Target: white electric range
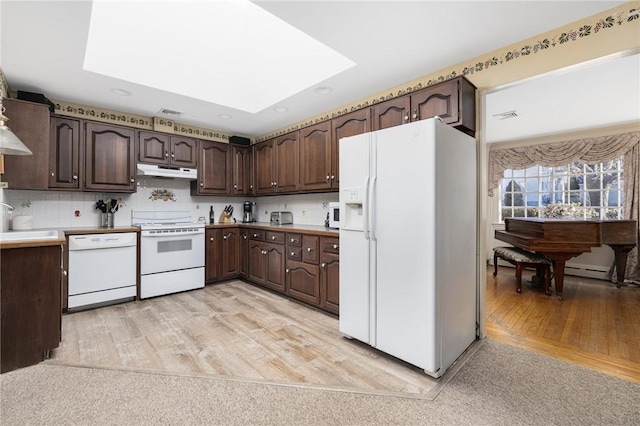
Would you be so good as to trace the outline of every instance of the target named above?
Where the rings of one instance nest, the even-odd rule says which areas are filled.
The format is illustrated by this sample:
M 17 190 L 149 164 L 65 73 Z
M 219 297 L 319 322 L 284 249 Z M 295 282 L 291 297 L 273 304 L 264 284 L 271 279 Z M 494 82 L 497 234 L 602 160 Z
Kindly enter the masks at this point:
M 193 222 L 189 211 L 132 211 L 132 225 L 141 228 L 140 253 L 140 299 L 205 287 L 205 258 L 204 223 Z

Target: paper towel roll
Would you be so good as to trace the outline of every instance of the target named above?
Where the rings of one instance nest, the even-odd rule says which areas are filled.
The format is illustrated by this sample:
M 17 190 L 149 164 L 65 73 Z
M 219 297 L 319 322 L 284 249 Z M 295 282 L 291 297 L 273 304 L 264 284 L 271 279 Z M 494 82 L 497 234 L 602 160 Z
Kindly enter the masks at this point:
M 29 230 L 33 228 L 33 217 L 30 215 L 26 215 L 22 214 L 13 217 L 12 222 L 12 230 Z

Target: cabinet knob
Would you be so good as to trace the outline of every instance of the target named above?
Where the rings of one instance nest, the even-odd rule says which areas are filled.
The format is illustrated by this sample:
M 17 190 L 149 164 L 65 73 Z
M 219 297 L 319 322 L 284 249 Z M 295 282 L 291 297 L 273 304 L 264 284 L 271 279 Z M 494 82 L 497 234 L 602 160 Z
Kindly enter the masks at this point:
M 257 237 L 257 233 L 254 233 L 253 236 L 254 238 Z
M 285 272 L 288 273 L 290 272 L 290 269 L 288 268 L 286 268 Z
M 414 120 L 418 118 L 418 114 L 417 109 L 415 109 L 413 114 L 412 117 Z
M 334 249 L 338 249 L 339 246 L 337 244 L 333 244 L 332 247 Z
M 173 152 L 171 155 L 172 158 L 175 158 L 175 154 Z
M 335 175 L 332 174 L 331 176 L 331 180 L 334 180 L 335 179 Z
M 51 177 L 54 177 L 56 175 L 54 174 L 56 173 L 52 172 L 50 173 Z
M 329 172 L 326 176 L 326 180 L 330 180 L 330 177 L 331 179 Z
M 132 183 L 136 182 L 135 181 L 133 177 L 130 177 L 130 182 Z
M 200 187 L 203 187 L 204 186 L 203 182 L 200 182 Z
M 406 114 L 403 118 L 404 121 L 408 121 L 409 120 L 409 116 L 407 115 Z
M 325 268 L 326 267 L 326 263 L 324 262 L 322 262 L 321 265 L 322 268 Z
M 293 258 L 294 257 L 296 256 L 295 252 L 291 251 L 293 252 L 290 252 L 290 254 Z
M 276 240 L 276 237 L 274 236 L 271 237 L 272 240 Z
M 247 235 L 243 235 L 243 239 L 247 240 L 245 239 L 247 239 Z
M 235 189 L 237 189 L 238 185 L 237 187 L 237 184 L 234 184 L 233 187 Z
M 214 242 L 214 238 L 212 237 L 210 237 L 210 241 L 213 242 Z
M 75 176 L 74 174 L 72 178 L 74 179 L 72 180 L 78 180 L 78 178 L 77 174 Z
M 225 234 L 223 237 L 224 240 L 227 240 L 227 236 Z
M 312 250 L 313 249 L 309 247 L 308 249 L 307 247 L 307 252 L 309 252 L 309 254 Z
M 262 254 L 265 255 L 267 254 L 267 251 L 263 250 L 262 249 Z

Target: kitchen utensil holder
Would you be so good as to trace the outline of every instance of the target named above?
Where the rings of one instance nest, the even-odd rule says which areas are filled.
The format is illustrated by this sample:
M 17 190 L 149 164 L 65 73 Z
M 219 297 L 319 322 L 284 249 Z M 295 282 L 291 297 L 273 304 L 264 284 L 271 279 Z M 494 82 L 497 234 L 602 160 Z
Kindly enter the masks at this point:
M 114 214 L 112 213 L 101 213 L 101 227 L 106 228 L 113 228 L 114 226 Z

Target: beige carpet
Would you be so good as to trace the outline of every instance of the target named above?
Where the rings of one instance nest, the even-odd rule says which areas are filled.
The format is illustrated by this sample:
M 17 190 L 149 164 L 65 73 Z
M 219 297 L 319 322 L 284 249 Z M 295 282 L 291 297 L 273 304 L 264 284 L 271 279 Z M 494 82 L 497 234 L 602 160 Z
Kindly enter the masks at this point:
M 4 425 L 198 425 L 202 424 L 213 425 L 372 425 L 376 424 L 415 425 L 429 424 L 450 425 L 636 425 L 640 416 L 640 385 L 595 372 L 551 358 L 492 341 L 483 341 L 477 350 L 434 400 L 428 400 L 259 383 L 202 376 L 198 377 L 169 374 L 156 374 L 93 368 L 69 367 L 45 363 L 0 375 L 0 423 Z

